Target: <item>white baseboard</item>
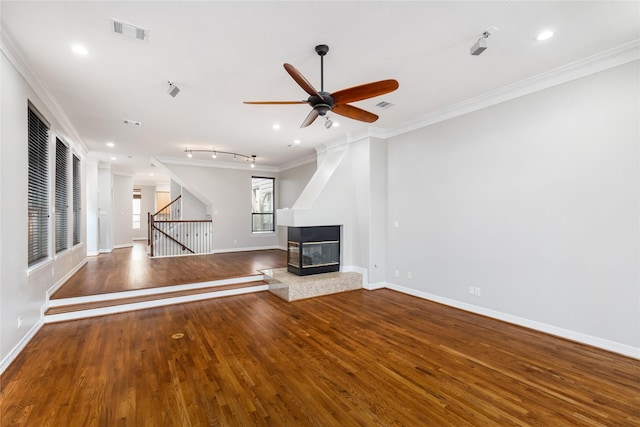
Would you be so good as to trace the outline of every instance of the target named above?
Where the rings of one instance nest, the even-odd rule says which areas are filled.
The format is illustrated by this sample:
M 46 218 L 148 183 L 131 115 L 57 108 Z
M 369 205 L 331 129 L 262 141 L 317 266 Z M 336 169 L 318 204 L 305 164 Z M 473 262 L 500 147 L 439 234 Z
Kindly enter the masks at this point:
M 44 324 L 43 317 L 37 322 L 8 354 L 0 362 L 0 374 L 2 374 L 23 350 L 30 341 L 40 329 Z
M 504 313 L 436 295 L 413 289 L 389 283 L 386 283 L 386 288 L 453 307 L 521 326 L 549 334 L 616 353 L 636 359 L 640 359 L 640 348 L 638 348 L 596 337 L 570 330 Z
M 71 270 L 63 277 L 50 288 L 46 292 L 46 300 L 45 304 L 42 309 L 42 313 L 41 314 L 45 312 L 48 308 L 50 297 L 72 276 L 81 268 L 87 263 L 87 259 L 85 258 L 80 262 Z
M 115 245 L 114 244 L 113 249 L 128 248 L 129 248 L 133 247 L 133 243 L 126 243 L 128 244 L 123 244 Z
M 384 289 L 382 288 L 388 287 L 386 282 L 376 282 L 378 283 L 373 283 L 367 284 L 364 286 L 363 287 L 364 289 L 371 290 Z
M 98 256 L 101 253 L 98 251 L 94 251 L 96 252 L 87 252 L 87 256 L 90 257 Z
M 114 249 L 101 248 L 103 249 L 99 249 L 98 251 L 99 255 L 101 253 L 112 253 L 112 250 Z

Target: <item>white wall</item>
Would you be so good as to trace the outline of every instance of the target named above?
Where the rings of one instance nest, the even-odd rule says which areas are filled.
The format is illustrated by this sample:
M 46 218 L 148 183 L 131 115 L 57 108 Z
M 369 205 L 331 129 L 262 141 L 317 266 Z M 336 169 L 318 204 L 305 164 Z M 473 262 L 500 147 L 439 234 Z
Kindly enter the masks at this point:
M 98 165 L 98 242 L 99 252 L 107 253 L 112 252 L 114 245 L 113 185 L 113 176 L 111 172 L 110 165 L 105 163 L 100 162 Z
M 639 69 L 637 61 L 392 138 L 388 143 L 388 258 L 387 281 L 423 293 L 521 319 L 591 342 L 640 356 L 640 260 L 639 237 L 640 200 L 639 133 Z M 481 296 L 469 295 L 469 286 L 481 288 Z M 394 270 L 400 271 L 400 278 L 394 277 Z
M 181 192 L 182 196 L 180 200 L 181 204 L 181 220 L 201 220 L 211 218 L 207 216 L 207 209 L 206 205 L 190 192 L 186 188 L 182 187 Z
M 140 205 L 141 220 L 140 229 L 133 229 L 133 240 L 146 240 L 148 236 L 148 213 L 154 214 L 156 211 L 155 207 L 156 199 L 156 187 L 152 185 L 135 185 L 135 188 L 140 189 L 141 194 Z
M 28 267 L 27 212 L 28 161 L 27 112 L 28 101 L 32 102 L 39 111 L 51 124 L 50 143 L 58 136 L 70 145 L 71 149 L 81 160 L 81 167 L 84 167 L 85 153 L 76 141 L 70 138 L 60 119 L 47 106 L 41 97 L 37 95 L 18 69 L 14 66 L 7 55 L 6 47 L 3 43 L 0 55 L 0 224 L 0 333 L 0 373 L 4 370 L 16 355 L 42 324 L 41 315 L 47 300 L 47 291 L 55 288 L 86 261 L 86 248 L 84 242 L 55 255 L 53 233 L 50 237 L 50 258 L 31 268 Z M 55 158 L 53 148 L 50 152 L 50 175 L 53 179 Z M 23 322 L 18 328 L 19 316 Z M 83 180 L 82 185 L 84 189 L 84 174 L 80 174 Z M 52 220 L 49 228 L 53 230 Z
M 316 170 L 316 162 L 312 161 L 301 165 L 279 172 L 276 179 L 276 196 L 279 202 L 278 206 L 282 209 L 287 208 L 291 208 L 298 198 L 313 175 Z M 278 243 L 281 248 L 286 249 L 287 243 L 287 228 L 283 226 L 278 226 Z
M 113 175 L 113 224 L 114 248 L 129 247 L 133 245 L 133 230 L 132 225 L 133 205 L 133 179 L 131 176 L 117 175 Z
M 211 201 L 211 208 L 213 223 L 213 242 L 214 252 L 230 251 L 277 247 L 277 231 L 273 233 L 252 233 L 251 204 L 251 176 L 275 177 L 274 173 L 245 169 L 231 169 L 170 164 L 165 164 L 168 170 L 183 182 L 188 182 L 195 191 Z
M 86 201 L 86 212 L 84 216 L 86 217 L 86 230 L 87 256 L 97 256 L 99 253 L 99 226 L 98 222 L 99 214 L 98 187 L 98 164 L 95 162 L 87 162 L 85 166 L 86 178 L 86 184 L 84 194 Z

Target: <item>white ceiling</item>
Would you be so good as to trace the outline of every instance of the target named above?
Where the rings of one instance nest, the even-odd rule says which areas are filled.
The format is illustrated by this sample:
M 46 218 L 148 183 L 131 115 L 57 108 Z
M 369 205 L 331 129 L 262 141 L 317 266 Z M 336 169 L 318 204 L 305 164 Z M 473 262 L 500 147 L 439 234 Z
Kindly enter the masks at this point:
M 143 177 L 150 172 L 150 156 L 184 158 L 184 147 L 257 154 L 258 164 L 278 167 L 314 153 L 313 147 L 365 129 L 367 124 L 329 114 L 340 126 L 326 130 L 321 118 L 307 128 L 299 129 L 310 108 L 306 105 L 262 106 L 242 104 L 248 100 L 302 100 L 308 97 L 281 66 L 286 62 L 293 64 L 318 90 L 320 85 L 320 60 L 313 48 L 318 44 L 329 44 L 330 50 L 325 59 L 325 90 L 330 92 L 373 81 L 394 78 L 401 84 L 396 92 L 354 104 L 381 116 L 371 127 L 391 130 L 420 117 L 476 96 L 621 45 L 640 38 L 639 2 L 522 2 L 518 1 L 426 2 L 311 1 L 281 2 L 179 2 L 55 2 L 1 1 L 1 30 L 49 89 L 95 160 L 115 156 L 114 170 Z M 142 41 L 113 33 L 111 17 L 149 29 L 149 40 Z M 500 29 L 488 39 L 489 48 L 480 56 L 470 56 L 469 47 L 492 25 Z M 181 91 L 175 99 L 166 94 L 168 80 L 175 81 Z M 555 37 L 542 43 L 535 38 L 543 29 L 554 29 Z M 81 57 L 70 50 L 73 43 L 85 45 L 90 54 Z M 140 120 L 140 128 L 122 124 L 122 119 Z M 384 110 L 374 105 L 383 100 L 396 105 Z M 289 148 L 295 139 L 302 141 L 298 148 Z M 113 149 L 105 147 L 108 140 L 117 144 Z M 271 128 L 275 122 L 282 126 L 277 132 Z

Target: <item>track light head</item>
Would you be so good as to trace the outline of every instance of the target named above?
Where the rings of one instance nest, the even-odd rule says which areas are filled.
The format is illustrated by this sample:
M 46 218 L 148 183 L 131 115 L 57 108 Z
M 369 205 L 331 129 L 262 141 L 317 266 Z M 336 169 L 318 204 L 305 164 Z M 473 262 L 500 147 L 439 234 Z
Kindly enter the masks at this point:
M 326 117 L 326 120 L 324 125 L 326 129 L 328 129 L 332 127 L 333 123 L 329 117 Z
M 478 40 L 470 49 L 470 54 L 474 56 L 478 56 L 479 55 L 487 49 L 487 38 L 492 34 L 488 30 L 483 32 L 482 37 L 478 39 Z M 491 27 L 494 28 L 496 27 Z
M 180 91 L 180 89 L 176 86 L 174 82 L 169 81 L 169 86 L 167 90 L 168 94 L 175 98 Z

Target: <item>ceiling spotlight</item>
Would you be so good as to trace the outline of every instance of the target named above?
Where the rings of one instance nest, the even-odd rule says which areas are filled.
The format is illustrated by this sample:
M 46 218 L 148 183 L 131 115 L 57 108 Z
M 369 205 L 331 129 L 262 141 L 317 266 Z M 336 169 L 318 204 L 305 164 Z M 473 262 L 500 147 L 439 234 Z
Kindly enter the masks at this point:
M 108 147 L 112 148 L 116 145 L 112 142 L 107 142 L 106 144 Z
M 88 50 L 82 45 L 77 44 L 72 46 L 72 49 L 76 54 L 84 56 L 88 54 Z
M 255 168 L 256 155 L 253 155 L 251 156 L 252 160 L 250 166 L 251 168 Z
M 301 141 L 297 139 L 295 141 L 294 139 L 294 144 L 298 145 L 298 143 L 299 145 Z
M 538 35 L 537 38 L 538 41 L 543 41 L 551 38 L 554 34 L 554 32 L 550 30 L 545 30 Z
M 218 158 L 217 157 L 217 153 L 214 151 L 211 157 L 214 159 Z
M 169 85 L 167 91 L 171 96 L 175 98 L 180 91 L 180 89 L 176 86 L 174 82 L 168 81 Z
M 324 125 L 326 129 L 328 129 L 332 127 L 333 123 L 329 117 L 326 117 L 326 120 Z
M 488 31 L 484 31 L 481 38 L 479 38 L 477 42 L 470 48 L 470 54 L 474 56 L 478 56 L 479 55 L 487 49 L 487 43 L 486 39 L 492 34 Z
M 187 151 L 187 156 L 188 158 L 192 158 L 193 156 L 192 152 L 191 151 Z
M 278 123 L 274 123 L 276 124 L 273 124 L 272 128 L 275 130 L 279 130 L 280 129 L 280 125 Z

